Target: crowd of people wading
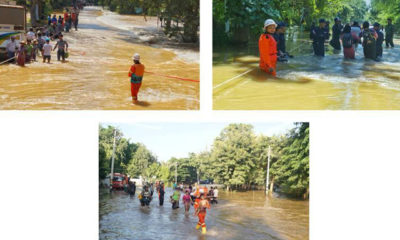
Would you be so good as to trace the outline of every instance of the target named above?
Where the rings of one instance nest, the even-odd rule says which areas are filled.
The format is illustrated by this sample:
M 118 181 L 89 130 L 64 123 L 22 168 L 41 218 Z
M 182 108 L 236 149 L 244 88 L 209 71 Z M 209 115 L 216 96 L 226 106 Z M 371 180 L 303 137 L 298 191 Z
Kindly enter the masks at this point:
M 379 61 L 383 56 L 383 43 L 385 42 L 387 48 L 394 48 L 394 44 L 393 39 L 395 30 L 391 18 L 387 19 L 387 25 L 383 26 L 377 22 L 371 25 L 368 21 L 363 22 L 361 27 L 357 21 L 350 23 L 343 24 L 339 18 L 335 18 L 331 35 L 330 30 L 329 22 L 324 19 L 319 19 L 319 25 L 313 24 L 310 30 L 310 37 L 312 40 L 313 51 L 315 56 L 321 57 L 325 57 L 325 43 L 331 38 L 329 43 L 334 49 L 334 53 L 339 53 L 343 47 L 344 58 L 349 59 L 355 59 L 355 54 L 359 44 L 363 47 L 364 58 Z M 264 34 L 260 35 L 259 44 L 260 60 L 259 65 L 262 70 L 269 74 L 276 76 L 276 65 L 278 61 L 285 62 L 292 57 L 286 50 L 285 37 L 285 33 L 287 25 L 283 22 L 277 23 L 271 19 L 267 19 L 264 24 Z
M 201 227 L 202 234 L 206 234 L 206 225 L 205 220 L 207 212 L 206 210 L 210 208 L 210 204 L 218 204 L 218 187 L 212 187 L 211 186 L 209 190 L 206 186 L 195 184 L 195 186 L 190 185 L 178 184 L 174 183 L 172 187 L 174 191 L 170 197 L 170 201 L 173 210 L 178 209 L 181 200 L 185 208 L 185 214 L 188 214 L 192 205 L 193 205 L 194 209 L 193 215 L 198 217 L 198 222 L 195 229 L 200 229 Z M 159 181 L 156 181 L 155 184 L 151 183 L 144 183 L 143 186 L 142 191 L 139 193 L 138 198 L 142 207 L 149 207 L 151 200 L 152 202 L 154 191 L 158 194 L 159 203 L 160 207 L 164 205 L 165 186 L 163 182 Z M 126 186 L 126 190 L 132 198 L 135 194 L 136 190 L 136 186 L 135 182 L 128 180 L 128 185 Z

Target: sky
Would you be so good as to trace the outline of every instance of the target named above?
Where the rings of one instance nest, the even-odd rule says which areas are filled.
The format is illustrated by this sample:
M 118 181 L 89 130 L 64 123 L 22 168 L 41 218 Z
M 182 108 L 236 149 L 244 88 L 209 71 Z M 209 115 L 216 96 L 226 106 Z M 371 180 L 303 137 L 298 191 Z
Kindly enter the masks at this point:
M 217 123 L 102 123 L 103 126 L 111 125 L 115 126 L 121 130 L 126 138 L 130 138 L 131 142 L 138 143 L 143 143 L 151 152 L 157 156 L 159 161 L 168 161 L 171 157 L 175 157 L 179 158 L 188 156 L 188 153 L 193 152 L 197 153 L 207 149 L 209 150 L 215 138 L 220 134 L 221 130 L 230 123 Z M 280 123 L 251 123 L 254 127 L 255 134 L 263 134 L 268 136 L 284 134 L 290 129 L 294 127 L 294 123 L 290 122 L 282 122 Z

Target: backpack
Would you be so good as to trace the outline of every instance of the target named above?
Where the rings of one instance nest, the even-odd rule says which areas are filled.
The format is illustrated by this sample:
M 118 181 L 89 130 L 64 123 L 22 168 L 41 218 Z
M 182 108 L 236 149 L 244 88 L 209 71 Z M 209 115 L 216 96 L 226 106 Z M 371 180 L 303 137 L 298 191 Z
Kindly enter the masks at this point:
M 347 34 L 344 34 L 342 40 L 344 49 L 345 48 L 351 48 L 353 43 L 353 38 L 351 34 L 349 33 L 345 33 Z
M 362 35 L 364 40 L 363 42 L 363 46 L 370 45 L 374 45 L 376 44 L 376 40 L 372 32 L 370 31 L 372 30 L 365 30 L 364 32 L 363 30 L 363 35 Z

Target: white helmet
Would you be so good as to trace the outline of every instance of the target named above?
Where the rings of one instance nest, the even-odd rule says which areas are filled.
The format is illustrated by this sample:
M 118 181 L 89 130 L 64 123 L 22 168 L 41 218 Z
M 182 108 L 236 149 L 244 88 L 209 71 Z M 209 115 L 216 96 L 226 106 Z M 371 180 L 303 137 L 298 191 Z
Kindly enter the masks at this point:
M 137 53 L 136 52 L 133 56 L 133 60 L 138 60 L 139 62 L 140 59 L 140 55 Z
M 275 25 L 276 28 L 277 25 L 274 20 L 270 19 L 267 19 L 264 24 L 264 28 L 269 26 L 270 25 Z

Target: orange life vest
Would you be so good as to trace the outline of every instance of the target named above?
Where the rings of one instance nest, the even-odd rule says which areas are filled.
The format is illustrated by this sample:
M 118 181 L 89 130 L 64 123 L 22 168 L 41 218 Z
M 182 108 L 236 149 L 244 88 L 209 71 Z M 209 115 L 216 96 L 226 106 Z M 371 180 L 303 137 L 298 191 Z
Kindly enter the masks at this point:
M 130 78 L 133 74 L 138 77 L 143 77 L 144 73 L 144 70 L 145 68 L 143 64 L 135 64 L 131 66 L 128 76 L 129 75 Z
M 208 193 L 208 191 L 207 187 L 200 186 L 198 187 L 197 187 L 195 192 L 194 195 L 196 197 L 200 197 L 200 194 L 203 193 L 206 197 Z
M 200 202 L 203 200 L 199 198 L 195 200 L 194 207 L 197 210 L 200 206 Z M 204 208 L 199 210 L 202 211 L 206 212 L 207 207 L 209 209 L 210 207 L 209 202 L 205 199 L 204 199 L 206 203 L 206 204 L 202 206 Z
M 262 34 L 260 37 L 259 41 L 259 45 L 260 59 L 259 65 L 262 70 L 274 76 L 276 76 L 276 72 L 277 52 L 277 44 L 274 38 L 271 34 Z M 269 72 L 269 68 L 273 68 L 273 72 Z

